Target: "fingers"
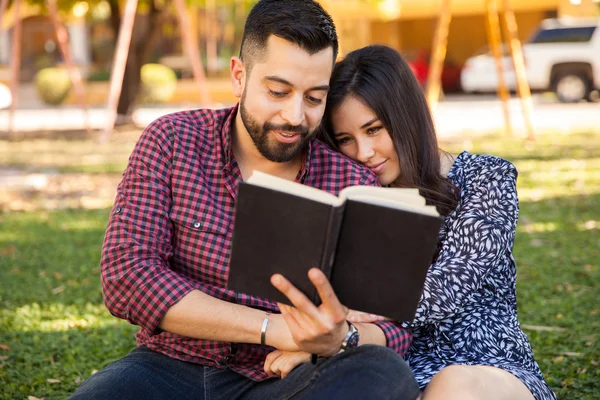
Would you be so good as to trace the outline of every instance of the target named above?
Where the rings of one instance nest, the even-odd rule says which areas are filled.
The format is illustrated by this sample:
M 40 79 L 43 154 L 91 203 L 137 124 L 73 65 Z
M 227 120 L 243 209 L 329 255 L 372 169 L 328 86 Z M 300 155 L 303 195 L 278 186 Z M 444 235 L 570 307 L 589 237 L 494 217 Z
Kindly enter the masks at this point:
M 266 360 L 265 358 L 264 369 L 265 373 L 269 376 L 273 376 L 277 374 L 273 371 L 272 364 L 283 354 L 283 352 L 279 350 L 275 350 L 267 355 Z
M 322 302 L 323 306 L 332 311 L 334 311 L 345 315 L 345 308 L 339 301 L 329 281 L 323 272 L 316 268 L 311 268 L 308 273 L 308 277 L 317 290 Z
M 298 289 L 289 282 L 286 278 L 279 274 L 274 274 L 271 278 L 272 285 L 285 295 L 296 308 L 309 315 L 315 318 L 319 318 L 319 312 L 316 306 Z
M 286 377 L 296 368 L 301 365 L 310 362 L 310 354 L 303 352 L 299 352 L 297 353 L 293 353 L 281 361 L 282 365 L 283 364 L 280 368 L 280 373 L 282 380 Z
M 350 310 L 346 318 L 351 322 L 356 323 L 369 323 L 380 322 L 386 320 L 386 318 L 378 315 L 361 312 L 360 311 Z
M 289 375 L 295 368 L 301 365 L 310 361 L 310 354 L 305 352 L 283 352 L 276 357 L 275 356 L 270 366 L 270 370 L 273 375 L 269 376 L 277 375 L 281 376 L 282 379 Z

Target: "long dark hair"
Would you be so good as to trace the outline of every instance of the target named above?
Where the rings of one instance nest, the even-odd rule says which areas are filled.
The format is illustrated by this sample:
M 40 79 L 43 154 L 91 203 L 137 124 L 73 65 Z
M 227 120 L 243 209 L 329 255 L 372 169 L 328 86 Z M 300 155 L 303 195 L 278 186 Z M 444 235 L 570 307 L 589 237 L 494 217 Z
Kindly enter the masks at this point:
M 380 45 L 372 45 L 351 52 L 341 61 L 336 64 L 331 78 L 325 113 L 320 130 L 320 138 L 334 148 L 339 150 L 333 136 L 331 121 L 332 113 L 348 98 L 352 96 L 373 110 L 392 138 L 399 160 L 401 174 L 391 186 L 418 188 L 428 204 L 436 206 L 441 215 L 447 215 L 456 208 L 459 197 L 459 189 L 441 174 L 440 151 L 430 111 L 422 89 L 407 63 L 399 53 L 389 47 Z

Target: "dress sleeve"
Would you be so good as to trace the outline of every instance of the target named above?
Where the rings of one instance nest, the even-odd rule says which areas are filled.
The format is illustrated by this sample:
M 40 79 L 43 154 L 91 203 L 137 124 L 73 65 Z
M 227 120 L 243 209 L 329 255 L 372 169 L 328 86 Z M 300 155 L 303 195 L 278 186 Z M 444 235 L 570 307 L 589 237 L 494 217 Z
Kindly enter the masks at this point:
M 163 122 L 159 119 L 148 126 L 142 134 L 131 155 L 122 180 L 118 187 L 116 201 L 110 216 L 102 249 L 101 266 L 101 278 L 105 305 L 112 315 L 126 320 L 151 332 L 155 332 L 160 322 L 170 307 L 195 288 L 192 281 L 170 269 L 168 261 L 172 254 L 172 226 L 169 217 L 172 202 L 170 184 L 172 142 L 168 136 L 172 127 L 168 122 Z
M 471 296 L 480 289 L 489 273 L 497 268 L 503 257 L 512 250 L 519 209 L 516 187 L 517 170 L 510 162 L 496 157 L 488 156 L 480 156 L 466 167 L 460 204 L 455 215 L 450 215 L 445 237 L 441 245 L 439 256 L 429 269 L 414 321 L 407 326 L 416 326 L 442 320 L 454 314 L 469 302 Z

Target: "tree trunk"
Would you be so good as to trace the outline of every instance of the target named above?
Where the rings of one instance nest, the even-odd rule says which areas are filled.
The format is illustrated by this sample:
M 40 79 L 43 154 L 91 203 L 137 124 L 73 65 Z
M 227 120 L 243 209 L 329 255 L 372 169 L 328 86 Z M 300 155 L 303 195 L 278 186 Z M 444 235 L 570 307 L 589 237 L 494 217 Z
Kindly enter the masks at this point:
M 130 122 L 136 99 L 141 87 L 141 68 L 150 58 L 155 44 L 159 37 L 161 22 L 166 13 L 167 5 L 161 10 L 157 9 L 155 4 L 152 1 L 147 25 L 134 24 L 132 40 L 128 54 L 127 62 L 124 75 L 122 88 L 117 107 L 117 124 Z M 111 24 L 117 38 L 121 20 L 118 0 L 110 0 L 111 12 Z

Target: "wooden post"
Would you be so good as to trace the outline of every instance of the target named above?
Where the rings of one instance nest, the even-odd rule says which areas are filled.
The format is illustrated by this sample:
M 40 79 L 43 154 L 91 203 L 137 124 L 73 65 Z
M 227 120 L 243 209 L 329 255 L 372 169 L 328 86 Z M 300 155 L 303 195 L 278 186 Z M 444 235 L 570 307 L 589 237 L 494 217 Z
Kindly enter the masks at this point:
M 74 62 L 71 55 L 69 43 L 68 33 L 64 25 L 59 20 L 56 0 L 47 0 L 47 7 L 56 32 L 60 50 L 67 66 L 72 84 L 74 88 L 81 108 L 84 114 L 84 122 L 88 135 L 91 131 L 88 112 L 85 97 L 85 91 L 80 72 Z
M 190 25 L 184 0 L 174 0 L 178 15 L 180 24 L 180 29 L 184 43 L 185 51 L 192 65 L 194 79 L 199 89 L 202 104 L 205 106 L 212 104 L 212 100 L 206 84 L 205 76 L 198 47 L 195 43 L 194 37 L 191 34 Z
M 451 0 L 442 0 L 442 3 L 438 19 L 433 43 L 430 67 L 427 79 L 426 90 L 426 95 L 430 108 L 434 110 L 440 98 L 441 86 L 441 79 L 444 61 L 446 56 L 449 28 L 451 20 Z
M 535 141 L 535 135 L 532 120 L 533 108 L 530 88 L 527 79 L 524 58 L 520 41 L 518 37 L 518 31 L 516 19 L 509 0 L 503 0 L 505 23 L 508 34 L 512 59 L 517 79 L 518 92 L 520 99 L 527 132 L 527 139 L 531 141 Z
M 205 0 L 205 15 L 206 37 L 207 72 L 214 74 L 217 70 L 217 60 L 218 56 L 217 51 L 217 17 L 215 0 Z
M 8 3 L 8 0 L 1 0 L 0 5 L 0 29 L 2 29 L 2 18 L 3 20 L 4 12 L 6 11 Z
M 8 135 L 10 139 L 17 139 L 14 135 L 14 113 L 15 113 L 18 101 L 18 94 L 20 82 L 21 55 L 22 51 L 21 45 L 22 39 L 22 22 L 20 13 L 21 0 L 14 0 L 13 4 L 14 10 L 14 25 L 12 42 L 11 73 L 11 78 L 10 85 L 12 100 L 9 110 L 9 120 Z
M 109 92 L 107 103 L 107 111 L 105 128 L 101 137 L 101 142 L 106 144 L 113 130 L 117 115 L 117 107 L 118 101 L 122 88 L 123 81 L 133 29 L 138 0 L 126 0 L 125 8 L 121 22 L 112 68 Z
M 510 121 L 509 98 L 509 94 L 504 75 L 504 68 L 502 63 L 503 55 L 501 47 L 501 33 L 497 5 L 495 0 L 486 0 L 486 25 L 488 36 L 488 40 L 490 47 L 495 59 L 498 79 L 498 87 L 497 92 L 502 102 L 506 133 L 512 136 L 512 130 Z

